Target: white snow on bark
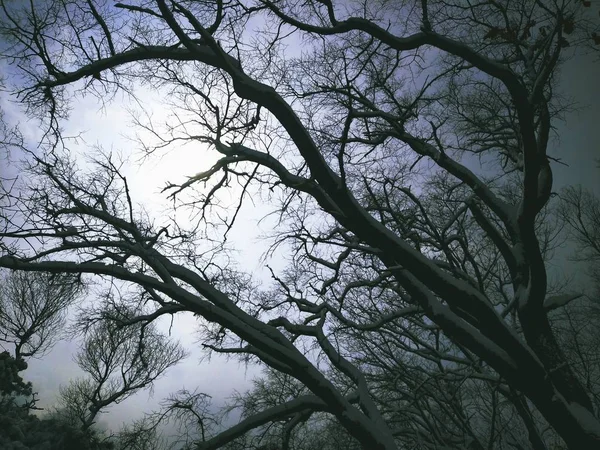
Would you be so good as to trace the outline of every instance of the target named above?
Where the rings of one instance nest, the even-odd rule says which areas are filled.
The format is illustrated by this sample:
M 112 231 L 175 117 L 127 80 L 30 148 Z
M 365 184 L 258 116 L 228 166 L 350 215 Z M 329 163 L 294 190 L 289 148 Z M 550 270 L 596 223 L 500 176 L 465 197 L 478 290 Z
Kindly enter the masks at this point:
M 553 296 L 546 298 L 544 302 L 544 308 L 549 311 L 560 308 L 566 305 L 572 301 L 582 297 L 582 294 L 578 293 L 579 294 L 565 294 Z
M 584 407 L 580 404 L 575 402 L 569 402 L 569 408 L 572 414 L 588 435 L 600 437 L 600 423 L 589 410 Z

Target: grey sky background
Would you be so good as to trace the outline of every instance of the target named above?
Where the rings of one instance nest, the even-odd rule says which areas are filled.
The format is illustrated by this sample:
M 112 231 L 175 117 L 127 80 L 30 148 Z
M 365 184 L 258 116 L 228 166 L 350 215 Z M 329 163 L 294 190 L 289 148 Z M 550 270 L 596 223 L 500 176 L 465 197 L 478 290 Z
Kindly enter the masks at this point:
M 561 73 L 560 93 L 573 98 L 580 110 L 569 114 L 566 121 L 556 123 L 559 139 L 551 144 L 552 156 L 562 159 L 569 167 L 554 163 L 554 189 L 557 190 L 569 184 L 580 184 L 600 195 L 600 161 L 596 162 L 600 157 L 600 49 L 594 54 L 577 56 L 571 61 L 562 66 Z
M 85 142 L 78 146 L 78 151 L 87 152 L 96 144 L 122 153 L 130 159 L 125 171 L 132 186 L 134 199 L 152 212 L 157 213 L 170 204 L 159 191 L 167 180 L 180 180 L 185 176 L 207 169 L 214 160 L 199 144 L 190 145 L 138 165 L 136 145 L 123 136 L 132 133 L 126 100 L 118 100 L 103 111 L 94 97 L 88 97 L 75 103 L 66 131 L 78 132 L 85 130 Z M 558 191 L 568 184 L 579 184 L 600 194 L 600 170 L 594 160 L 600 156 L 600 66 L 597 55 L 578 56 L 562 67 L 560 92 L 574 100 L 580 108 L 578 112 L 570 113 L 564 123 L 556 123 L 559 138 L 553 143 L 551 156 L 561 159 L 569 167 L 553 164 L 555 179 L 554 191 Z M 191 355 L 182 363 L 172 369 L 156 383 L 152 397 L 145 391 L 111 408 L 102 416 L 101 423 L 117 430 L 123 422 L 129 422 L 158 407 L 158 403 L 171 393 L 183 388 L 190 390 L 198 389 L 213 396 L 215 405 L 220 405 L 234 389 L 242 391 L 248 388 L 250 379 L 257 371 L 221 357 L 215 357 L 209 362 L 200 362 L 202 353 L 196 341 L 195 330 L 195 319 L 187 314 L 174 319 L 172 336 L 181 340 Z M 60 385 L 82 374 L 72 359 L 77 347 L 77 341 L 62 340 L 42 360 L 31 360 L 24 377 L 33 383 L 41 398 L 40 406 L 47 407 L 53 404 Z M 259 261 L 266 244 L 258 237 L 268 229 L 268 221 L 258 224 L 264 210 L 255 210 L 251 202 L 246 202 L 237 226 L 230 237 L 231 245 L 238 247 L 240 264 L 264 281 L 268 280 Z M 9 102 L 4 94 L 0 99 L 0 104 L 12 120 L 22 119 L 17 106 Z M 578 269 L 563 259 L 561 264 L 555 266 L 558 273 Z M 22 121 L 23 130 L 31 137 L 36 134 L 34 123 Z M 160 122 L 161 105 L 155 105 L 155 119 Z M 7 173 L 7 166 L 0 166 L 3 174 Z M 570 250 L 565 248 L 563 258 Z

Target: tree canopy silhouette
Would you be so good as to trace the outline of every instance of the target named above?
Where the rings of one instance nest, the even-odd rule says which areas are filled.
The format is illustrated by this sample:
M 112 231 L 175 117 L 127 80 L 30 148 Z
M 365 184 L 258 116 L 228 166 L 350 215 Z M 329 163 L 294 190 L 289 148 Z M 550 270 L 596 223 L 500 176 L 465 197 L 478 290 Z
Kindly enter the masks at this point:
M 367 449 L 432 448 L 548 448 L 560 442 L 574 449 L 597 449 L 600 443 L 597 386 L 588 382 L 591 368 L 567 355 L 560 313 L 580 300 L 579 286 L 552 287 L 546 264 L 558 242 L 561 221 L 552 204 L 552 166 L 562 155 L 551 144 L 554 124 L 571 106 L 557 92 L 559 69 L 577 49 L 588 48 L 596 31 L 582 1 L 379 1 L 287 0 L 225 1 L 149 0 L 126 2 L 51 0 L 28 4 L 3 0 L 0 18 L 4 57 L 10 65 L 12 89 L 30 117 L 39 119 L 44 129 L 41 148 L 35 152 L 15 129 L 2 142 L 29 155 L 22 186 L 4 183 L 0 268 L 102 277 L 120 281 L 130 292 L 88 312 L 89 321 L 143 330 L 161 316 L 190 312 L 199 317 L 204 349 L 263 364 L 270 373 L 257 395 L 239 399 L 242 417 L 233 428 L 197 435 L 198 449 L 261 444 L 265 436 L 285 448 L 308 448 L 312 430 L 323 428 L 323 437 L 343 434 Z M 140 208 L 115 157 L 89 149 L 89 165 L 81 166 L 62 131 L 72 103 L 84 95 L 95 95 L 108 108 L 117 94 L 131 95 L 143 106 L 147 88 L 161 96 L 170 114 L 163 124 L 156 124 L 150 111 L 134 119 L 145 132 L 140 146 L 150 157 L 186 143 L 219 156 L 212 167 L 191 168 L 182 160 L 181 177 L 164 188 L 176 207 L 191 213 L 192 226 L 163 217 L 156 221 Z M 272 268 L 272 286 L 259 286 L 233 259 L 225 243 L 249 197 L 268 206 L 277 219 L 266 259 L 275 254 L 288 263 L 284 269 Z M 335 448 L 336 438 L 312 445 Z

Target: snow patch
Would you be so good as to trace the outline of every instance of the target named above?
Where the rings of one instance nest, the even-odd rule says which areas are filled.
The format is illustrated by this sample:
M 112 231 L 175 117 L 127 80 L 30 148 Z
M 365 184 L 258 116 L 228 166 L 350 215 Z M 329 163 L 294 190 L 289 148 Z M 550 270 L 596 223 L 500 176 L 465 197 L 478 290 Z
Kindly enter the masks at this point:
M 585 431 L 588 434 L 594 436 L 600 436 L 600 422 L 594 417 L 592 413 L 580 404 L 575 402 L 569 402 L 569 408 L 575 418 Z

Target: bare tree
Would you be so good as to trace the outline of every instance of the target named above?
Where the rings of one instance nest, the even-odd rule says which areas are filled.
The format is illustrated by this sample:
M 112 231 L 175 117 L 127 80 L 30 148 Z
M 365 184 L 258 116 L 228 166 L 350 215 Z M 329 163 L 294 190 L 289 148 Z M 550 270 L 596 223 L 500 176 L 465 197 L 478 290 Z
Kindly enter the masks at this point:
M 61 336 L 66 322 L 67 308 L 76 301 L 83 289 L 83 285 L 79 277 L 68 274 L 56 274 L 40 272 L 24 272 L 3 270 L 0 274 L 0 341 L 14 345 L 14 354 L 16 359 L 27 358 L 34 356 L 39 357 L 48 351 Z
M 170 449 L 189 450 L 196 448 L 198 442 L 204 442 L 218 430 L 222 428 L 218 424 L 222 419 L 212 406 L 210 396 L 201 392 L 196 391 L 192 392 L 182 389 L 164 400 L 159 411 L 149 414 L 144 419 L 144 426 L 148 429 L 170 429 L 167 439 L 170 443 Z
M 569 187 L 563 191 L 561 195 L 562 201 L 560 211 L 561 216 L 568 226 L 578 250 L 574 258 L 577 261 L 587 262 L 586 267 L 589 275 L 595 284 L 600 288 L 600 200 L 591 192 L 587 191 L 580 187 Z
M 168 445 L 166 440 L 162 437 L 156 426 L 152 423 L 144 419 L 136 421 L 120 430 L 116 435 L 114 441 L 116 450 L 165 450 L 173 447 Z
M 75 380 L 61 390 L 61 408 L 66 416 L 80 424 L 82 429 L 87 429 L 93 425 L 98 414 L 111 405 L 120 403 L 138 391 L 151 387 L 155 380 L 164 374 L 167 369 L 177 363 L 184 357 L 185 353 L 178 343 L 170 342 L 167 337 L 157 332 L 154 325 L 139 322 L 134 325 L 123 326 L 109 319 L 90 325 L 86 331 L 86 338 L 80 351 L 76 356 L 77 363 L 86 374 L 86 378 Z
M 585 385 L 593 401 L 596 412 L 600 411 L 600 335 L 597 324 L 600 319 L 600 200 L 591 192 L 579 187 L 568 187 L 561 193 L 560 214 L 565 223 L 575 245 L 576 250 L 572 258 L 581 265 L 583 273 L 588 276 L 589 284 L 586 295 L 569 298 L 576 300 L 556 312 L 553 317 L 559 338 L 567 353 L 570 363 Z
M 4 53 L 25 82 L 14 88 L 32 116 L 40 117 L 47 128 L 47 152 L 31 156 L 29 189 L 11 206 L 12 219 L 0 235 L 32 246 L 1 244 L 0 266 L 12 269 L 107 276 L 141 287 L 153 309 L 130 316 L 121 325 L 145 323 L 163 315 L 189 311 L 202 318 L 205 349 L 261 363 L 296 380 L 303 391 L 252 411 L 239 424 L 199 444 L 201 448 L 216 448 L 272 423 L 302 424 L 305 417 L 326 414 L 366 449 L 396 449 L 406 445 L 461 448 L 548 447 L 556 437 L 575 449 L 595 449 L 600 442 L 600 424 L 588 389 L 565 354 L 548 314 L 569 302 L 549 287 L 546 263 L 557 237 L 547 206 L 552 194 L 552 163 L 558 158 L 549 151 L 553 122 L 569 108 L 556 93 L 557 68 L 569 58 L 571 48 L 579 48 L 595 36 L 584 12 L 588 2 L 465 2 L 269 1 L 145 1 L 124 3 L 53 1 L 33 6 L 2 2 L 2 33 L 10 43 Z M 97 157 L 92 171 L 78 169 L 60 133 L 75 86 L 104 100 L 121 91 L 135 95 L 137 79 L 163 93 L 173 114 L 164 128 L 138 117 L 138 124 L 155 136 L 142 147 L 150 154 L 184 143 L 202 144 L 217 151 L 220 159 L 211 167 L 165 189 L 198 219 L 189 230 L 179 223 L 157 226 L 135 206 L 127 180 L 112 158 Z M 273 272 L 274 287 L 263 291 L 229 263 L 224 244 L 247 195 L 261 196 L 279 217 L 270 253 L 290 251 L 288 269 Z M 529 440 L 524 444 L 506 430 L 517 417 Z M 234 204 L 224 204 L 222 191 L 239 188 Z M 301 42 L 299 54 L 284 51 Z

